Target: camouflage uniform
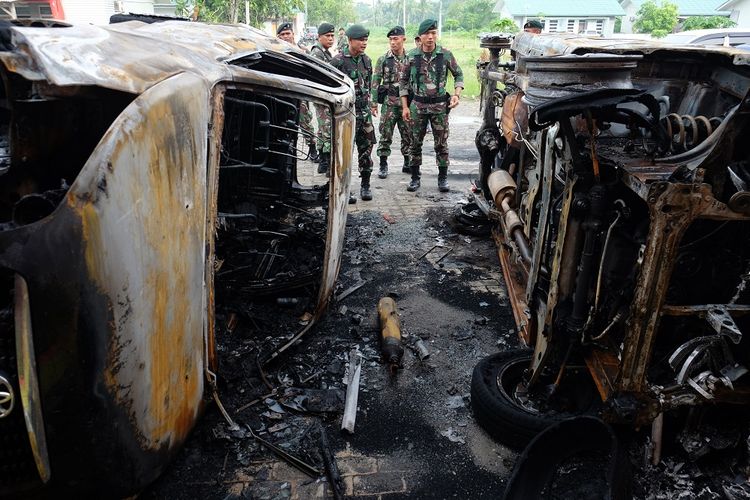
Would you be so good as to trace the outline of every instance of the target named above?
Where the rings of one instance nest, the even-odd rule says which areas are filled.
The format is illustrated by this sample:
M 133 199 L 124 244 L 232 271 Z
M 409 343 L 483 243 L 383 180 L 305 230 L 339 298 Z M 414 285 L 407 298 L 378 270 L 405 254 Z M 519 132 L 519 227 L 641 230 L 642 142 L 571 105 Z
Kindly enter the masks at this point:
M 312 112 L 311 108 L 312 104 L 306 101 L 300 101 L 300 127 L 310 134 L 303 134 L 305 142 L 310 146 L 314 146 L 314 131 L 312 121 Z
M 331 149 L 331 116 L 330 111 L 327 107 L 320 105 L 315 105 L 318 127 L 318 142 L 317 147 L 319 152 L 324 153 L 330 153 Z M 328 50 L 323 48 L 319 41 L 311 49 L 310 55 L 326 63 L 330 64 L 332 60 L 332 56 Z
M 444 97 L 449 97 L 445 90 L 448 70 L 454 76 L 454 86 L 463 88 L 463 73 L 454 56 L 449 50 L 437 45 L 434 51 L 428 54 L 419 49 L 413 49 L 407 54 L 408 62 L 400 82 L 400 96 L 407 96 L 410 88 L 414 94 L 413 104 L 418 112 L 411 117 L 414 124 L 413 130 L 411 156 L 412 168 L 416 168 L 417 176 L 422 162 L 422 146 L 429 122 L 433 132 L 435 153 L 439 176 L 446 176 L 449 164 L 449 156 L 448 145 L 449 127 L 447 101 Z M 417 58 L 421 58 L 421 63 L 417 63 Z M 419 65 L 419 75 L 417 75 L 417 65 Z M 437 63 L 442 59 L 442 64 Z
M 399 92 L 399 83 L 403 72 L 408 62 L 406 53 L 401 57 L 394 55 L 390 49 L 386 54 L 378 59 L 374 69 L 372 84 L 372 103 L 377 102 L 378 87 L 382 84 L 387 90 L 387 94 L 381 108 L 381 114 L 379 128 L 379 139 L 377 153 L 380 158 L 390 156 L 394 127 L 398 126 L 401 138 L 401 152 L 404 158 L 404 164 L 408 166 L 408 158 L 410 154 L 413 122 L 405 122 L 402 116 Z
M 338 39 L 336 47 L 338 52 L 341 53 L 344 51 L 344 48 L 348 47 L 348 39 L 345 35 L 341 35 Z
M 370 106 L 370 95 L 372 76 L 372 63 L 370 58 L 365 54 L 355 57 L 351 56 L 347 45 L 342 53 L 333 58 L 331 65 L 341 71 L 355 83 L 355 99 L 356 127 L 355 142 L 357 147 L 359 172 L 364 184 L 365 178 L 369 184 L 369 179 L 372 169 L 371 151 L 376 141 Z

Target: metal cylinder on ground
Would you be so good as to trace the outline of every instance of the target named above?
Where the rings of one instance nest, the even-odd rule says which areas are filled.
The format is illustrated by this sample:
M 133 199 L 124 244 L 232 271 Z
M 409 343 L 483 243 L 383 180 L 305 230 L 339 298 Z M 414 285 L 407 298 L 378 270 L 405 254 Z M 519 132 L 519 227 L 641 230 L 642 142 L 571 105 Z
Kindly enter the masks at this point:
M 401 329 L 397 306 L 395 300 L 389 297 L 383 297 L 378 304 L 378 312 L 381 330 L 381 350 L 385 361 L 389 366 L 391 373 L 394 373 L 400 366 L 404 350 L 401 341 Z

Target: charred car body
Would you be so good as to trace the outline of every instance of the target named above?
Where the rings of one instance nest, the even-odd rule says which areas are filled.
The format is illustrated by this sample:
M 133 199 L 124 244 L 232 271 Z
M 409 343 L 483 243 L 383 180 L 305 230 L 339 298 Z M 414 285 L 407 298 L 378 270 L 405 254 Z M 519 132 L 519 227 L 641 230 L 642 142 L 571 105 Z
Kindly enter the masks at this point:
M 0 336 L 0 496 L 54 487 L 57 495 L 72 488 L 109 497 L 129 496 L 157 477 L 187 436 L 216 387 L 216 311 L 223 301 L 239 298 L 216 291 L 234 288 L 247 304 L 265 308 L 276 296 L 295 294 L 311 325 L 325 308 L 340 266 L 353 141 L 353 91 L 342 75 L 285 44 L 249 28 L 178 22 L 152 24 L 128 22 L 109 26 L 5 27 L 0 55 L 3 88 L 1 132 L 2 139 L 0 261 L 3 297 Z M 330 108 L 335 117 L 332 176 L 319 185 L 301 185 L 297 177 L 300 98 Z
M 519 335 L 532 350 L 501 353 L 482 361 L 474 371 L 472 401 L 479 422 L 498 438 L 520 447 L 554 419 L 596 410 L 610 420 L 640 426 L 656 422 L 655 440 L 659 441 L 663 415 L 719 405 L 748 405 L 750 322 L 750 209 L 750 148 L 745 138 L 750 132 L 750 58 L 739 50 L 671 46 L 635 41 L 594 40 L 570 35 L 520 35 L 513 39 L 491 35 L 482 40 L 493 56 L 480 68 L 483 81 L 483 124 L 475 139 L 481 156 L 479 204 L 496 224 L 494 231 Z M 516 61 L 503 64 L 499 56 L 511 48 Z

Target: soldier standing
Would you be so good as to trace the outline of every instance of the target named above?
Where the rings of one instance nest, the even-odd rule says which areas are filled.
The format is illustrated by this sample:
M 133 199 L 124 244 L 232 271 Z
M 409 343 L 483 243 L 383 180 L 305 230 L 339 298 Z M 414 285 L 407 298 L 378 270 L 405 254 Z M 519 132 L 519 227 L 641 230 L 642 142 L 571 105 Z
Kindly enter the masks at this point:
M 463 74 L 453 54 L 448 50 L 437 44 L 437 21 L 429 19 L 420 23 L 418 32 L 422 47 L 409 52 L 408 64 L 401 78 L 400 91 L 403 119 L 408 120 L 412 119 L 408 103 L 408 93 L 412 91 L 417 113 L 413 118 L 414 124 L 410 159 L 412 180 L 406 190 L 415 192 L 420 186 L 420 170 L 422 162 L 422 147 L 428 124 L 430 124 L 433 132 L 435 153 L 438 170 L 438 189 L 442 192 L 449 191 L 447 176 L 449 161 L 448 141 L 449 133 L 448 112 L 458 105 L 461 92 L 463 88 Z M 449 70 L 453 76 L 455 89 L 453 95 L 446 93 L 447 74 Z
M 342 53 L 344 49 L 348 44 L 348 41 L 343 27 L 340 27 L 338 32 L 337 49 L 338 53 Z
M 308 156 L 314 162 L 318 162 L 319 158 L 314 139 L 312 120 L 311 104 L 306 101 L 300 101 L 299 119 L 300 123 L 300 128 L 306 132 L 303 136 L 308 146 Z M 282 40 L 294 45 L 295 44 L 293 26 L 290 22 L 280 23 L 277 29 L 277 37 Z M 301 49 L 307 51 L 307 49 L 298 45 Z
M 370 58 L 364 53 L 367 46 L 369 31 L 362 26 L 354 24 L 346 32 L 349 42 L 342 53 L 334 57 L 331 64 L 345 74 L 355 83 L 355 102 L 356 124 L 355 142 L 358 152 L 358 163 L 361 181 L 360 198 L 366 201 L 373 199 L 370 187 L 370 178 L 372 170 L 371 152 L 375 141 L 375 136 L 370 107 L 370 96 L 372 76 L 372 63 Z
M 388 159 L 390 155 L 394 129 L 397 124 L 401 138 L 401 151 L 403 158 L 402 172 L 410 172 L 409 159 L 411 144 L 411 131 L 412 123 L 403 119 L 399 94 L 399 83 L 407 61 L 406 53 L 404 48 L 405 36 L 404 27 L 396 26 L 387 33 L 390 49 L 378 59 L 374 69 L 372 84 L 372 114 L 377 117 L 377 108 L 378 102 L 382 104 L 379 128 L 379 139 L 377 153 L 380 159 L 378 177 L 382 179 L 388 178 Z
M 328 174 L 330 167 L 331 135 L 331 113 L 328 107 L 321 105 L 316 105 L 315 108 L 317 117 L 318 129 L 318 148 L 320 157 L 317 172 Z M 329 50 L 334 44 L 334 28 L 333 24 L 323 22 L 318 28 L 318 42 L 311 48 L 311 55 L 317 59 L 330 64 L 332 60 L 332 56 Z

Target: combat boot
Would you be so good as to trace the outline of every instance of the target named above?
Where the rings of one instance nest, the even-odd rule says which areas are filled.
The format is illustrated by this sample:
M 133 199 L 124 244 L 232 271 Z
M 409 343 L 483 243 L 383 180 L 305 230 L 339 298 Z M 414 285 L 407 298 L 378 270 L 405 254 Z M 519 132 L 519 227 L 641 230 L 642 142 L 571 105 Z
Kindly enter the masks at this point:
M 322 174 L 328 174 L 330 166 L 330 152 L 321 152 L 319 156 L 319 163 L 317 169 L 317 173 Z
M 404 156 L 404 160 L 402 168 L 402 173 L 411 173 L 410 162 L 410 160 L 408 156 Z
M 441 192 L 449 192 L 450 188 L 447 179 L 447 174 L 439 174 L 437 184 L 438 182 L 438 190 Z
M 314 163 L 318 163 L 320 159 L 319 154 L 315 145 L 316 144 L 310 144 L 309 146 L 308 153 L 309 159 Z
M 387 156 L 380 156 L 380 160 L 378 176 L 381 180 L 387 178 L 388 174 L 388 167 Z
M 420 165 L 411 165 L 411 181 L 407 187 L 407 191 L 413 192 L 419 189 L 421 185 L 420 176 Z
M 364 201 L 369 201 L 373 199 L 372 193 L 370 187 L 370 173 L 361 173 L 361 181 L 360 198 Z

